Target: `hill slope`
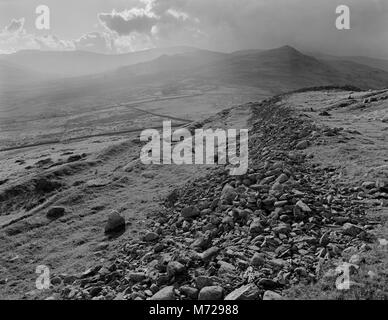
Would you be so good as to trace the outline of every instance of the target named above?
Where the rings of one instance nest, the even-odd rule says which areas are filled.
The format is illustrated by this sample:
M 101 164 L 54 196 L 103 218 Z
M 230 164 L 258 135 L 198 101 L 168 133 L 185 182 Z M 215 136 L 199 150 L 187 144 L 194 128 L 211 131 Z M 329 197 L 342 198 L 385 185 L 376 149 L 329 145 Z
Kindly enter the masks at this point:
M 168 80 L 182 81 L 189 79 L 200 82 L 206 81 L 212 83 L 241 85 L 269 89 L 273 92 L 277 93 L 304 87 L 328 85 L 343 85 L 350 84 L 364 88 L 383 88 L 388 86 L 388 72 L 348 61 L 322 61 L 310 56 L 305 55 L 293 48 L 288 46 L 275 49 L 264 51 L 250 51 L 235 53 L 230 55 L 203 51 L 199 51 L 170 56 L 164 56 L 153 61 L 127 67 L 117 72 L 104 74 L 104 77 L 109 79 L 112 85 L 122 82 L 129 82 L 133 81 L 145 83 L 150 81 L 161 82 Z
M 28 50 L 22 51 L 9 55 L 1 55 L 0 59 L 11 62 L 20 67 L 46 74 L 55 75 L 61 77 L 74 77 L 95 74 L 108 71 L 125 66 L 152 60 L 157 58 L 162 55 L 172 55 L 197 50 L 189 47 L 172 47 L 170 48 L 163 48 L 153 49 L 126 54 L 112 55 L 101 54 L 83 51 L 66 51 L 62 52 L 56 51 L 48 51 Z
M 40 82 L 41 81 L 45 81 L 51 79 L 47 75 L 37 72 L 18 66 L 11 62 L 2 60 L 0 58 L 0 89 L 8 87 L 26 85 L 32 85 Z
M 310 54 L 321 60 L 328 61 L 349 61 L 368 66 L 373 68 L 380 69 L 386 71 L 388 71 L 388 60 L 384 59 L 373 58 L 364 56 L 336 56 L 324 54 L 316 53 L 314 53 Z

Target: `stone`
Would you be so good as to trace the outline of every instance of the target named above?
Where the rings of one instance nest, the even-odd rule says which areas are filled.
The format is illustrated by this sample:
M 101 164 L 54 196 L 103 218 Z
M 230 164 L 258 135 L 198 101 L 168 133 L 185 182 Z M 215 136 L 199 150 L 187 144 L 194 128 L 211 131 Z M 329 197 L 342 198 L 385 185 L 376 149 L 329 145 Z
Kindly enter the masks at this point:
M 103 288 L 99 286 L 94 286 L 96 287 L 92 287 L 89 291 L 89 293 L 91 297 L 95 297 L 99 295 L 101 292 Z
M 153 172 L 143 172 L 141 175 L 142 177 L 147 179 L 151 179 L 155 178 L 155 173 Z
M 284 201 L 276 201 L 274 204 L 275 207 L 285 207 L 283 206 L 287 205 L 288 201 L 286 200 L 282 200 Z
M 53 277 L 50 282 L 52 285 L 57 286 L 61 285 L 62 283 L 62 279 L 59 277 Z
M 263 266 L 265 263 L 265 254 L 261 253 L 255 253 L 251 260 L 251 265 L 257 267 Z
M 160 290 L 151 297 L 150 300 L 156 300 L 160 301 L 169 300 L 175 300 L 175 297 L 174 286 L 168 286 Z
M 65 208 L 61 207 L 53 207 L 49 209 L 46 215 L 48 219 L 57 219 L 63 216 L 64 216 L 65 212 Z
M 157 233 L 153 232 L 149 232 L 144 235 L 143 240 L 147 242 L 151 242 L 156 241 L 159 237 L 159 235 Z
M 273 289 L 278 287 L 278 283 L 277 282 L 267 278 L 263 278 L 258 281 L 257 285 L 266 289 Z
M 221 193 L 221 201 L 227 203 L 227 204 L 231 204 L 236 197 L 237 195 L 237 193 L 233 187 L 228 184 L 226 184 L 223 189 Z
M 308 146 L 309 148 L 310 142 L 306 140 L 304 140 L 300 142 L 296 145 L 296 149 L 301 150 L 306 149 Z
M 146 277 L 145 273 L 139 272 L 130 272 L 127 276 L 129 280 L 136 283 L 144 281 L 146 278 Z
M 98 178 L 96 179 L 92 179 L 87 181 L 85 185 L 87 186 L 85 187 L 93 188 L 102 187 L 107 185 L 111 183 L 111 180 L 107 179 L 104 179 Z
M 213 281 L 211 277 L 205 276 L 199 276 L 195 279 L 196 287 L 200 290 L 204 287 L 211 286 L 213 285 Z
M 220 249 L 217 247 L 211 247 L 199 255 L 202 260 L 207 261 L 211 260 L 211 259 L 219 253 Z
M 300 200 L 295 204 L 293 212 L 296 219 L 302 219 L 306 217 L 306 213 L 307 214 L 311 212 L 311 209 L 302 201 Z
M 276 269 L 280 269 L 288 267 L 289 263 L 285 260 L 277 258 L 278 259 L 272 259 L 268 262 L 272 267 Z
M 360 265 L 360 264 L 362 260 L 360 255 L 359 254 L 355 254 L 351 256 L 349 260 L 349 263 L 352 264 L 356 265 Z
M 261 224 L 261 219 L 259 218 L 255 218 L 251 223 L 249 228 L 250 234 L 255 235 L 259 234 L 259 233 L 263 232 L 263 228 Z
M 75 162 L 81 160 L 83 158 L 82 155 L 71 155 L 73 156 L 69 156 L 67 160 L 67 163 Z
M 286 174 L 282 173 L 276 180 L 276 182 L 280 183 L 281 184 L 287 181 L 288 180 L 288 176 Z
M 271 190 L 273 191 L 282 192 L 284 188 L 284 187 L 281 183 L 277 182 L 275 182 L 272 187 Z
M 235 266 L 227 262 L 223 261 L 219 261 L 218 263 L 220 266 L 219 270 L 218 268 L 218 273 L 220 276 L 224 274 L 230 274 L 234 272 L 235 272 L 236 269 Z
M 62 187 L 62 183 L 59 182 L 54 180 L 50 180 L 46 178 L 40 178 L 35 181 L 35 190 L 39 192 L 48 193 L 52 192 L 61 187 Z
M 191 219 L 199 216 L 200 214 L 200 210 L 195 206 L 190 206 L 183 209 L 181 215 L 184 219 Z
M 265 291 L 263 296 L 263 300 L 283 300 L 283 297 L 279 294 L 273 291 L 268 290 L 266 291 Z
M 227 295 L 224 300 L 257 300 L 259 296 L 259 288 L 254 284 L 248 284 L 236 289 Z
M 199 290 L 198 289 L 187 286 L 183 286 L 179 289 L 180 293 L 193 300 L 196 300 L 198 297 Z
M 274 226 L 273 231 L 275 234 L 288 234 L 291 230 L 290 226 L 289 225 L 284 223 L 282 223 L 278 224 L 275 228 Z
M 307 270 L 305 268 L 301 267 L 298 267 L 294 269 L 294 272 L 300 276 L 301 277 L 306 277 L 308 274 Z
M 115 301 L 124 301 L 125 299 L 125 295 L 122 293 L 120 293 L 116 295 L 113 299 Z
M 353 224 L 349 223 L 345 223 L 342 228 L 342 233 L 345 235 L 353 236 L 354 237 L 361 233 L 363 230 L 363 229 Z
M 221 300 L 223 297 L 223 288 L 219 286 L 209 286 L 201 289 L 201 290 L 199 293 L 198 300 Z
M 374 188 L 376 185 L 376 183 L 371 181 L 365 181 L 367 182 L 362 183 L 361 187 L 363 188 L 370 189 Z
M 307 213 L 311 212 L 311 210 L 308 205 L 306 205 L 303 201 L 299 200 L 296 204 L 296 206 L 300 208 L 303 212 L 307 212 Z
M 73 275 L 64 275 L 63 277 L 63 281 L 65 285 L 70 285 L 74 283 L 75 280 L 76 282 L 77 277 Z
M 108 220 L 105 226 L 105 232 L 106 234 L 118 232 L 126 230 L 125 229 L 125 220 L 117 211 L 113 211 L 109 216 Z
M 184 265 L 177 261 L 172 261 L 168 263 L 167 268 L 167 274 L 171 277 L 184 274 L 186 270 L 186 268 Z
M 192 248 L 196 248 L 203 249 L 207 247 L 211 244 L 211 241 L 209 237 L 199 237 L 190 245 Z

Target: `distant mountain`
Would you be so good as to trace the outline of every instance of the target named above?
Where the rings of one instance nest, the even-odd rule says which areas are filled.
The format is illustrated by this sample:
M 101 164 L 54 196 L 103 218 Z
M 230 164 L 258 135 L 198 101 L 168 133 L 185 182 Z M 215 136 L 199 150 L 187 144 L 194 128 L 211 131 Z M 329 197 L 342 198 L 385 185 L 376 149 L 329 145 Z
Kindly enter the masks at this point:
M 331 55 L 320 53 L 310 53 L 310 54 L 318 59 L 326 61 L 349 61 L 368 66 L 374 68 L 380 69 L 386 71 L 388 71 L 388 60 L 386 59 L 381 59 L 362 56 L 339 56 Z
M 167 74 L 172 75 L 177 72 L 181 75 L 186 75 L 186 72 L 190 74 L 199 70 L 203 67 L 210 65 L 219 61 L 223 61 L 229 57 L 228 54 L 204 50 L 198 50 L 179 54 L 171 56 L 167 55 L 163 55 L 153 61 L 141 63 L 122 68 L 110 73 L 111 74 L 119 74 L 126 77 L 131 76 L 145 76 L 149 75 L 151 76 L 161 74 Z
M 360 64 L 366 65 L 375 68 L 380 69 L 386 71 L 388 71 L 388 60 L 372 58 L 359 56 L 352 56 L 348 57 L 344 57 L 344 60 L 352 61 L 357 63 Z
M 124 54 L 112 55 L 101 54 L 83 51 L 48 51 L 30 50 L 20 51 L 16 53 L 8 55 L 0 55 L 0 60 L 11 62 L 13 65 L 43 74 L 52 75 L 59 77 L 75 77 L 101 73 L 113 70 L 122 67 L 139 63 L 153 60 L 163 55 L 173 55 L 195 51 L 197 49 L 189 47 L 173 47 L 169 48 L 160 48 L 147 50 Z
M 9 68 L 1 73 L 7 74 L 8 82 L 16 84 L 49 80 L 53 78 L 63 78 L 76 77 L 81 79 L 68 79 L 65 83 L 79 83 L 90 88 L 94 85 L 103 86 L 103 84 L 122 87 L 129 83 L 145 83 L 152 81 L 160 83 L 190 79 L 200 81 L 208 81 L 214 83 L 227 83 L 262 88 L 275 92 L 279 92 L 311 86 L 340 84 L 350 84 L 366 88 L 379 88 L 388 86 L 388 61 L 362 57 L 337 57 L 320 54 L 308 55 L 302 53 L 290 46 L 285 46 L 269 50 L 243 50 L 228 54 L 187 47 L 160 48 L 119 55 L 107 55 L 81 51 L 54 52 L 40 51 L 22 51 L 9 55 L 0 55 L 0 69 Z
M 172 56 L 163 56 L 153 61 L 126 67 L 116 71 L 104 74 L 104 80 L 109 79 L 110 85 L 134 82 L 138 83 L 157 82 L 162 83 L 167 80 L 172 81 L 181 81 L 189 79 L 219 84 L 230 84 L 254 87 L 270 90 L 275 93 L 312 86 L 349 84 L 366 88 L 380 88 L 388 86 L 388 72 L 349 61 L 322 60 L 304 54 L 289 46 L 285 46 L 278 48 L 264 51 L 254 50 L 229 54 L 225 54 L 201 50 Z
M 233 74 L 235 79 L 240 78 L 243 82 L 249 80 L 257 86 L 275 87 L 278 86 L 281 91 L 309 86 L 350 84 L 366 88 L 379 88 L 388 86 L 388 74 L 387 72 L 349 61 L 342 61 L 342 62 L 322 60 L 302 53 L 290 46 L 285 46 L 278 48 L 261 52 L 249 54 L 242 57 L 235 57 L 229 65 L 230 70 L 225 72 L 226 66 L 217 68 L 226 76 Z
M 218 86 L 245 87 L 255 88 L 269 94 L 276 94 L 307 87 L 333 85 L 351 85 L 366 89 L 388 88 L 388 72 L 362 64 L 340 59 L 322 59 L 304 54 L 289 45 L 265 51 L 257 50 L 247 50 L 229 54 L 189 48 L 158 49 L 125 55 L 114 56 L 100 55 L 81 52 L 63 53 L 49 53 L 47 65 L 43 68 L 42 52 L 38 54 L 37 63 L 42 65 L 42 69 L 47 70 L 49 65 L 58 70 L 77 66 L 76 77 L 37 82 L 31 81 L 32 86 L 27 87 L 28 79 L 34 78 L 41 79 L 42 75 L 19 67 L 7 59 L 0 61 L 12 65 L 13 70 L 8 68 L 6 73 L 10 75 L 0 87 L 0 99 L 4 105 L 20 105 L 28 101 L 40 101 L 48 106 L 52 102 L 75 106 L 89 104 L 92 100 L 94 104 L 119 103 L 132 100 L 134 96 L 145 97 L 165 92 L 189 92 Z M 12 83 L 24 78 L 23 94 L 16 94 Z M 107 65 L 101 65 L 104 58 L 108 60 Z M 74 74 L 68 70 L 63 70 L 63 74 Z M 79 75 L 93 71 L 93 74 Z M 60 57 L 56 63 L 54 56 Z M 86 66 L 81 66 L 83 60 Z M 134 61 L 144 61 L 139 64 Z M 28 58 L 33 55 L 27 53 Z
M 202 71 L 209 77 L 214 76 L 221 80 L 226 82 L 257 87 L 271 88 L 275 91 L 283 91 L 306 86 L 330 83 L 332 79 L 330 67 L 314 58 L 303 54 L 290 46 L 284 46 L 279 48 L 263 51 L 256 51 L 248 52 L 243 55 L 232 55 L 229 59 L 216 63 Z

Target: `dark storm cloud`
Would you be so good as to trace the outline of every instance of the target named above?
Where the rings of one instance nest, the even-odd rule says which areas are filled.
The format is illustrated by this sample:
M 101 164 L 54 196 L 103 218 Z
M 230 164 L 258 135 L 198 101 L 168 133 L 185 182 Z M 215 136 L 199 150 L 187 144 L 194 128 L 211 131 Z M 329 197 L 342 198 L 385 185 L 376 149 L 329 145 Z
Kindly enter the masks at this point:
M 165 37 L 169 37 L 177 31 L 177 28 L 183 29 L 187 29 L 188 26 L 192 26 L 193 22 L 189 15 L 182 11 L 177 9 L 173 2 L 162 2 L 155 0 L 141 0 L 137 6 L 118 12 L 114 10 L 110 13 L 99 13 L 98 18 L 101 24 L 109 30 L 114 32 L 121 36 L 127 36 L 133 33 L 143 34 L 147 36 L 153 35 L 154 37 L 158 37 L 162 35 Z M 185 37 L 190 38 L 190 34 L 188 32 Z
M 150 14 L 144 10 L 129 10 L 129 11 L 106 13 L 100 13 L 98 17 L 101 23 L 108 29 L 116 32 L 120 35 L 128 35 L 133 32 L 144 33 L 150 33 L 153 26 L 157 23 L 158 19 Z
M 11 23 L 9 25 L 5 27 L 5 31 L 10 33 L 14 33 L 19 31 L 23 29 L 25 19 L 23 18 L 19 18 L 21 19 L 12 19 Z
M 99 14 L 101 22 L 109 29 L 116 32 L 120 35 L 127 35 L 133 32 L 143 33 L 148 35 L 152 32 L 153 40 L 156 45 L 195 45 L 205 47 L 210 49 L 231 51 L 246 48 L 269 48 L 289 44 L 306 51 L 321 51 L 336 54 L 366 54 L 375 55 L 388 54 L 388 0 L 319 0 L 315 1 L 305 0 L 141 0 L 135 8 L 129 8 L 124 12 L 104 13 Z M 351 30 L 341 31 L 335 29 L 336 7 L 343 4 L 349 6 L 351 14 Z

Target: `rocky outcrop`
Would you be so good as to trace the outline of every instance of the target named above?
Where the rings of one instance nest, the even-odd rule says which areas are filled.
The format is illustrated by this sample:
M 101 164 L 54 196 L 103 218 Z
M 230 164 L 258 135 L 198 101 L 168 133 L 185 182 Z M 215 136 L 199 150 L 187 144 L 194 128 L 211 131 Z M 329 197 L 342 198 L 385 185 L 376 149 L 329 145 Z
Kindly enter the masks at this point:
M 99 272 L 75 281 L 61 290 L 61 296 L 65 299 L 75 298 L 80 299 L 91 298 L 97 284 L 101 289 L 95 299 L 113 299 L 119 296 L 125 299 L 210 299 L 244 300 L 251 299 L 281 300 L 283 290 L 298 283 L 314 283 L 321 275 L 321 265 L 324 260 L 340 257 L 349 247 L 360 248 L 370 239 L 370 225 L 364 214 L 365 204 L 359 201 L 362 188 L 334 184 L 332 179 L 333 169 L 318 167 L 309 161 L 308 148 L 327 133 L 308 120 L 295 116 L 292 110 L 277 106 L 278 98 L 274 98 L 252 106 L 253 116 L 251 120 L 250 143 L 250 162 L 249 171 L 246 175 L 237 177 L 230 176 L 225 168 L 218 167 L 206 177 L 187 184 L 167 206 L 158 211 L 148 229 L 152 234 L 152 238 L 131 239 L 123 246 L 116 259 L 108 268 L 108 272 Z

